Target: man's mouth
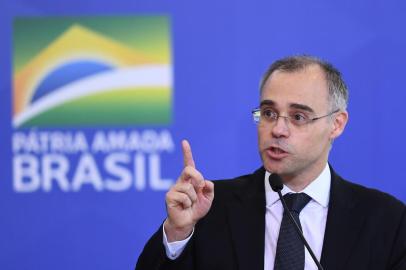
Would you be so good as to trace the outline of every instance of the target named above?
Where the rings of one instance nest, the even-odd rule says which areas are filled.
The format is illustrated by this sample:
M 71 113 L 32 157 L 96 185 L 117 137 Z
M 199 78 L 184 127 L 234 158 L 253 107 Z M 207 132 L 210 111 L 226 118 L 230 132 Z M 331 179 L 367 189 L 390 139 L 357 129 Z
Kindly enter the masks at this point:
M 272 146 L 267 149 L 267 151 L 268 155 L 273 159 L 281 159 L 287 156 L 289 153 L 285 151 L 282 148 L 278 147 Z

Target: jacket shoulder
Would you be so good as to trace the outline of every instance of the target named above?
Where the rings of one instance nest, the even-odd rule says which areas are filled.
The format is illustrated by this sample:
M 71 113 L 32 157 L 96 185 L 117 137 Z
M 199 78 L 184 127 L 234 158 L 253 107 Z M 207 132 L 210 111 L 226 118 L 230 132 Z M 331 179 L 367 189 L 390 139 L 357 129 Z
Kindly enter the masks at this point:
M 339 190 L 347 190 L 347 194 L 349 194 L 349 203 L 353 202 L 361 206 L 361 207 L 370 209 L 377 214 L 381 213 L 383 215 L 392 215 L 396 213 L 398 215 L 403 215 L 406 211 L 406 207 L 404 203 L 393 196 L 389 194 L 373 188 L 366 187 L 362 185 L 354 183 L 337 176 L 339 180 Z

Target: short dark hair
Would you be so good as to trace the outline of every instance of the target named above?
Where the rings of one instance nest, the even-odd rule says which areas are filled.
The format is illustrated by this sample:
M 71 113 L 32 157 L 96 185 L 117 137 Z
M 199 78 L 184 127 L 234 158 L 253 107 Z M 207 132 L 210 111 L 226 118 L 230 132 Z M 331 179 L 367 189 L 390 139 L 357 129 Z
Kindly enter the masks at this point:
M 313 65 L 317 65 L 324 71 L 329 91 L 329 100 L 331 104 L 333 110 L 338 109 L 342 110 L 346 110 L 348 102 L 348 90 L 346 85 L 342 77 L 340 72 L 330 63 L 313 56 L 305 55 L 300 55 L 298 56 L 291 56 L 280 59 L 274 62 L 268 69 L 265 73 L 261 81 L 260 85 L 260 89 L 261 93 L 266 82 L 272 74 L 276 71 L 289 72 L 293 72 L 302 70 L 309 66 Z

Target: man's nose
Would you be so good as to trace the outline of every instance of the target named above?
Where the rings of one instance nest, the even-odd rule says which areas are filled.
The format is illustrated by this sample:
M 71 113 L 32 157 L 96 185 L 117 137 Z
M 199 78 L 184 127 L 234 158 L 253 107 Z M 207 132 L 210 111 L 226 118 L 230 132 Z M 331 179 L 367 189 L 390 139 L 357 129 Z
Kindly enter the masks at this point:
M 274 122 L 271 132 L 272 130 L 272 135 L 277 138 L 282 137 L 288 137 L 290 134 L 289 121 L 288 117 L 284 116 L 279 116 L 277 120 Z

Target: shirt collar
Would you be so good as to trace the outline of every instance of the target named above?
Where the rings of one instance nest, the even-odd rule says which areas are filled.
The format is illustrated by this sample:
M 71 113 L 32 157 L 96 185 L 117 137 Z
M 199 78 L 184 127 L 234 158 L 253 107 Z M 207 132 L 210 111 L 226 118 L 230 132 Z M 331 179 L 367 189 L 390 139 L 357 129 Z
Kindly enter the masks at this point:
M 303 190 L 301 192 L 305 193 L 310 196 L 313 200 L 319 204 L 324 207 L 328 207 L 330 193 L 331 179 L 331 172 L 327 163 L 325 167 L 319 176 L 313 181 Z M 271 174 L 270 172 L 266 171 L 265 176 L 265 182 L 266 204 L 267 206 L 271 206 L 279 200 L 278 193 L 273 191 L 269 183 L 268 179 Z M 290 193 L 296 193 L 290 189 L 285 184 L 281 192 L 283 196 L 284 195 Z

